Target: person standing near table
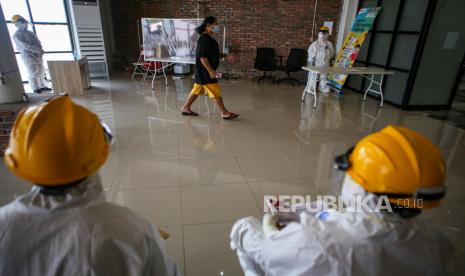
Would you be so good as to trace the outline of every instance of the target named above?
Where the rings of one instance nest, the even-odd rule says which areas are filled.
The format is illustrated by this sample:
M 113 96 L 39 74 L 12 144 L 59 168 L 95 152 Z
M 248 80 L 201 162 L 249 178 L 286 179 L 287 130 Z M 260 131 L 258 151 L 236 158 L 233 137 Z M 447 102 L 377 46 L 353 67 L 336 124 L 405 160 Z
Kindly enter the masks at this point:
M 187 116 L 198 116 L 198 114 L 190 109 L 192 104 L 200 94 L 207 93 L 209 97 L 214 100 L 222 114 L 222 118 L 226 120 L 236 119 L 239 115 L 231 112 L 226 109 L 221 94 L 221 90 L 218 84 L 218 79 L 219 75 L 216 71 L 219 65 L 220 57 L 225 57 L 221 53 L 220 55 L 219 46 L 216 40 L 212 37 L 213 33 L 218 33 L 220 29 L 216 18 L 208 15 L 197 29 L 198 34 L 200 35 L 197 43 L 196 54 L 195 79 L 194 87 L 185 102 L 182 108 L 182 115 Z
M 308 49 L 308 62 L 310 66 L 321 67 L 329 67 L 331 58 L 334 56 L 334 48 L 332 44 L 328 39 L 329 35 L 329 28 L 325 26 L 320 28 L 318 35 L 318 39 L 311 44 Z M 320 78 L 319 83 L 319 88 L 320 92 L 325 93 L 330 93 L 330 88 L 328 84 L 328 76 L 325 74 L 319 74 L 311 72 L 308 78 L 308 84 L 312 83 L 317 81 L 318 74 Z

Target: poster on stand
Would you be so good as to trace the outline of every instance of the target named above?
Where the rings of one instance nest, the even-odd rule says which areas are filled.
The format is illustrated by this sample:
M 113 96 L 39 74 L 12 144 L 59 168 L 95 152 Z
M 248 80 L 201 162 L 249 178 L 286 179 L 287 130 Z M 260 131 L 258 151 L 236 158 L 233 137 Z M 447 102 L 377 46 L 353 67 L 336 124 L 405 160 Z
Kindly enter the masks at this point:
M 364 8 L 359 11 L 350 31 L 347 36 L 333 66 L 341 68 L 352 67 L 357 57 L 361 47 L 367 36 L 369 31 L 373 25 L 374 21 L 380 10 L 380 6 L 375 8 Z M 334 89 L 341 90 L 347 78 L 347 74 L 330 74 L 328 83 Z

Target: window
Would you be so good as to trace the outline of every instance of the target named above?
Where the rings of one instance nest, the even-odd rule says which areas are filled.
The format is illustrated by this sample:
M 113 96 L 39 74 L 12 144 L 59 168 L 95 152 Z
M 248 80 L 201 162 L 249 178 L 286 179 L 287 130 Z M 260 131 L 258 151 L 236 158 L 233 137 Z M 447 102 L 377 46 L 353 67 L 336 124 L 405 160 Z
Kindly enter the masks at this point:
M 28 30 L 35 32 L 41 42 L 45 52 L 44 57 L 44 65 L 47 70 L 47 60 L 53 60 L 68 59 L 73 57 L 74 47 L 72 40 L 70 26 L 66 7 L 66 0 L 0 0 L 7 23 L 8 29 L 10 33 L 10 37 L 12 37 L 17 28 L 10 21 L 13 15 L 18 14 L 22 16 L 32 24 Z M 19 54 L 13 41 L 12 41 L 21 75 L 23 81 L 27 81 L 27 72 Z
M 394 104 L 401 105 L 405 95 L 416 54 L 428 6 L 431 4 L 431 0 L 360 0 L 359 4 L 359 8 L 373 7 L 382 7 L 374 25 L 362 47 L 357 62 L 357 66 L 375 66 L 394 71 L 394 74 L 386 77 L 383 87 L 385 99 Z M 367 86 L 367 82 L 359 76 L 354 75 L 350 75 L 346 87 L 357 91 L 361 91 Z

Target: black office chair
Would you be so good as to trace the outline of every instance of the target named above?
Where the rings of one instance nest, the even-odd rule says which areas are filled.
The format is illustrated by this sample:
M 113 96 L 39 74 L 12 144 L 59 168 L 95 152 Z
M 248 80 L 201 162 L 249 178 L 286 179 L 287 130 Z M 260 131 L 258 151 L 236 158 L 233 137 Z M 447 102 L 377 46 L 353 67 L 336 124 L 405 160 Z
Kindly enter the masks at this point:
M 256 56 L 254 67 L 256 69 L 264 72 L 262 76 L 257 79 L 257 80 L 259 84 L 261 80 L 267 79 L 271 79 L 273 83 L 275 82 L 275 78 L 271 76 L 267 75 L 267 72 L 271 72 L 276 70 L 278 66 L 277 65 L 278 59 L 277 61 L 275 50 L 272 48 L 258 48 L 257 47 Z
M 305 49 L 297 48 L 292 48 L 290 51 L 287 61 L 285 66 L 281 66 L 277 69 L 286 73 L 288 77 L 277 80 L 277 82 L 278 86 L 280 82 L 286 81 L 290 82 L 293 86 L 295 82 L 299 84 L 302 82 L 300 80 L 291 77 L 291 72 L 297 72 L 303 69 L 301 68 L 306 65 L 307 61 L 307 52 Z

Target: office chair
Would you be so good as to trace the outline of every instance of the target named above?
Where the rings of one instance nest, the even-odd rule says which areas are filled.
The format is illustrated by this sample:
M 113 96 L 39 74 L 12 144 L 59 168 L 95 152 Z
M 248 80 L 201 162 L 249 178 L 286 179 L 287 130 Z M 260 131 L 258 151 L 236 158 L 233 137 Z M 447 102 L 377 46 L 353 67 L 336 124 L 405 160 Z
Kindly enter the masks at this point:
M 271 79 L 273 84 L 275 82 L 275 78 L 272 76 L 267 75 L 267 72 L 271 72 L 277 69 L 277 60 L 275 52 L 276 51 L 272 48 L 257 48 L 256 53 L 256 57 L 254 67 L 256 69 L 264 72 L 262 76 L 261 76 L 256 80 L 259 84 L 261 80 L 270 79 Z
M 284 71 L 287 75 L 287 77 L 277 80 L 277 84 L 282 83 L 280 82 L 286 81 L 290 82 L 293 87 L 295 82 L 299 84 L 302 82 L 300 80 L 291 77 L 291 73 L 293 72 L 297 72 L 301 70 L 302 70 L 302 66 L 305 66 L 307 62 L 307 52 L 305 49 L 297 48 L 292 48 L 290 51 L 287 61 L 285 66 L 282 66 L 277 69 L 280 71 Z

